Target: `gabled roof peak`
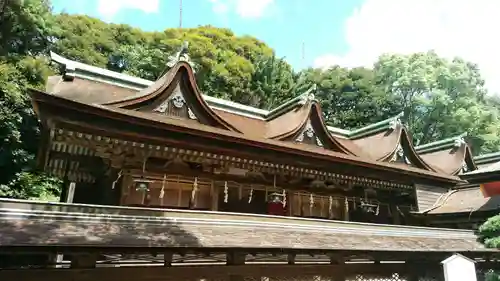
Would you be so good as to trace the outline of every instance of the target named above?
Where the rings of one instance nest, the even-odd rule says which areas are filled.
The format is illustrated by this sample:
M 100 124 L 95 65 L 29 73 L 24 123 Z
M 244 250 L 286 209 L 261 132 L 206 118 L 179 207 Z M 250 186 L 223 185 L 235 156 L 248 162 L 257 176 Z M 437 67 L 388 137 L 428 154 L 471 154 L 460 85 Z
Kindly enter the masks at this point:
M 463 145 L 467 145 L 465 138 L 469 134 L 466 132 L 462 133 L 462 134 L 445 139 L 417 146 L 415 148 L 417 152 L 422 154 L 429 153 L 436 151 L 461 147 Z
M 75 77 L 108 84 L 139 91 L 150 86 L 156 82 L 121 73 L 67 59 L 53 52 L 50 52 L 51 59 L 64 67 L 63 78 L 72 81 Z M 265 110 L 222 99 L 202 94 L 203 98 L 208 104 L 214 108 L 252 118 L 267 120 L 272 119 L 293 108 L 299 105 L 305 105 L 306 103 L 315 101 L 316 83 L 305 92 L 290 100 L 271 110 Z M 171 69 L 170 65 L 175 65 L 183 62 L 189 64 L 192 69 L 193 65 L 187 53 L 187 43 L 181 47 L 181 48 L 175 55 L 170 56 L 170 60 L 165 71 Z M 166 73 L 164 72 L 160 77 Z
M 180 48 L 178 52 L 177 51 L 174 55 L 170 55 L 166 64 L 167 67 L 163 70 L 159 77 L 163 76 L 169 69 L 171 69 L 177 64 L 181 62 L 185 62 L 189 64 L 191 67 L 194 74 L 196 72 L 195 68 L 195 64 L 191 59 L 188 53 L 189 42 L 188 41 L 184 41 Z
M 399 126 L 404 124 L 401 119 L 404 115 L 403 111 L 397 115 L 378 122 L 376 123 L 352 130 L 346 130 L 334 127 L 329 126 L 328 129 L 332 134 L 344 137 L 350 139 L 354 139 L 361 138 L 366 136 L 371 135 L 390 129 L 394 130 Z
M 315 92 L 317 88 L 316 84 L 312 85 L 307 91 L 292 99 L 291 99 L 277 107 L 268 112 L 264 117 L 265 120 L 270 120 L 275 118 L 281 115 L 298 106 L 303 106 L 307 104 L 315 101 Z
M 492 164 L 498 162 L 500 162 L 500 152 L 493 152 L 495 153 L 490 153 L 476 156 L 473 158 L 475 163 L 479 165 L 483 165 Z

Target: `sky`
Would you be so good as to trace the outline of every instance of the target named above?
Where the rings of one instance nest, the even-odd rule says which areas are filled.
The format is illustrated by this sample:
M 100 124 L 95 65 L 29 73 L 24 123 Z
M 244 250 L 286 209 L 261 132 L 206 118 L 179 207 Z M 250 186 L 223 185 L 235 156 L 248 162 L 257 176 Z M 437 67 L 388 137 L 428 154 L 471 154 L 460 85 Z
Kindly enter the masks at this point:
M 500 26 L 500 0 L 494 0 L 182 0 L 183 27 L 195 27 L 199 25 L 210 25 L 229 28 L 239 35 L 251 35 L 265 42 L 276 51 L 277 55 L 285 58 L 296 70 L 311 66 L 325 68 L 336 64 L 348 67 L 365 66 L 370 67 L 382 53 L 398 53 L 405 54 L 422 51 L 434 50 L 442 56 L 450 58 L 457 56 L 478 64 L 489 90 L 494 93 L 500 93 L 500 39 L 497 31 Z M 51 0 L 55 12 L 79 13 L 97 17 L 108 22 L 125 23 L 149 31 L 166 29 L 179 26 L 179 12 L 180 0 Z

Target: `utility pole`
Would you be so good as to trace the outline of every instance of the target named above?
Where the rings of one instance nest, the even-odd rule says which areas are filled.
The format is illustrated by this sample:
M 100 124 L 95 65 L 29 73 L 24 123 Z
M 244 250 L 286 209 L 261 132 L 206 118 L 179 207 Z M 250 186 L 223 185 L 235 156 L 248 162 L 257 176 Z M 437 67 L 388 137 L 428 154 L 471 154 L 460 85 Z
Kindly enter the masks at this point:
M 304 67 L 305 64 L 305 41 L 302 41 L 301 57 L 302 63 Z
M 182 11 L 182 0 L 179 0 L 179 28 L 182 28 L 182 22 L 183 18 Z

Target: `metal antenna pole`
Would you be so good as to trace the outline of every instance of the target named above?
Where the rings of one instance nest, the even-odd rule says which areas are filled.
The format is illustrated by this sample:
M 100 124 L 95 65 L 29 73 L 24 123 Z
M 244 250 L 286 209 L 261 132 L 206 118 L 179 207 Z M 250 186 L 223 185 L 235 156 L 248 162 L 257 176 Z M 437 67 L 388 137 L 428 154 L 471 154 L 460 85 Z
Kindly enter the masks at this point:
M 302 64 L 304 65 L 305 61 L 305 43 L 303 40 L 302 44 L 302 48 L 301 53 Z
M 179 0 L 179 28 L 182 28 L 182 22 L 183 18 L 182 11 L 182 0 Z

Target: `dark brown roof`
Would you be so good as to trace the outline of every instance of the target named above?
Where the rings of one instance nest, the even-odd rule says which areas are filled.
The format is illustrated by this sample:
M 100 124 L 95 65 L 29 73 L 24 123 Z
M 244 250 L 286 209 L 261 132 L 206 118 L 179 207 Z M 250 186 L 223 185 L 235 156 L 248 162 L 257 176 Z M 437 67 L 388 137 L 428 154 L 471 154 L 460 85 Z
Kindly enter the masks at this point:
M 87 114 L 94 122 L 92 126 L 99 124 L 98 127 L 109 132 L 117 129 L 116 133 L 121 132 L 119 128 L 105 129 L 100 124 L 99 119 L 105 116 L 114 120 L 126 120 L 127 124 L 127 128 L 134 124 L 147 125 L 159 130 L 182 130 L 182 132 L 191 133 L 197 135 L 202 135 L 210 138 L 219 139 L 223 138 L 234 143 L 240 143 L 275 150 L 284 151 L 333 162 L 341 162 L 353 164 L 359 166 L 369 167 L 390 172 L 396 172 L 440 181 L 448 183 L 455 183 L 459 182 L 459 178 L 421 169 L 374 161 L 367 158 L 357 157 L 315 146 L 303 145 L 291 142 L 286 142 L 267 139 L 260 137 L 253 137 L 236 132 L 205 125 L 195 122 L 187 122 L 181 119 L 167 118 L 161 115 L 107 106 L 82 103 L 34 90 L 32 90 L 33 102 L 39 115 L 42 108 L 40 104 L 60 107 L 59 112 L 70 109 L 73 112 L 78 111 L 82 114 Z M 82 115 L 79 115 L 78 120 L 72 121 L 82 124 Z M 149 135 L 143 135 L 144 139 L 150 137 Z
M 463 169 L 465 164 L 467 165 L 466 161 L 473 163 L 471 153 L 469 147 L 465 142 L 458 147 L 446 148 L 442 150 L 435 151 L 428 153 L 421 153 L 420 155 L 422 159 L 423 159 L 433 167 L 438 170 L 440 170 L 447 174 L 452 175 L 458 175 Z
M 250 117 L 220 109 L 212 108 L 206 102 L 197 86 L 192 69 L 187 62 L 179 62 L 156 81 L 147 87 L 138 91 L 115 84 L 97 82 L 75 77 L 72 82 L 65 81 L 61 78 L 51 77 L 47 87 L 51 94 L 87 104 L 97 104 L 104 105 L 107 110 L 121 109 L 120 114 L 134 115 L 164 123 L 179 123 L 166 116 L 159 116 L 153 113 L 146 114 L 138 113 L 147 104 L 159 104 L 170 96 L 173 90 L 179 83 L 188 88 L 184 95 L 188 95 L 191 102 L 190 106 L 196 107 L 204 116 L 203 120 L 208 120 L 207 125 L 232 131 L 243 134 L 240 138 L 257 139 L 261 142 L 266 142 L 270 139 L 279 140 L 288 140 L 305 128 L 306 124 L 310 123 L 326 149 L 306 148 L 310 150 L 325 154 L 329 150 L 355 156 L 369 161 L 389 162 L 397 152 L 399 147 L 403 146 L 408 155 L 404 155 L 411 161 L 411 166 L 439 174 L 456 175 L 450 171 L 456 171 L 457 161 L 444 161 L 434 165 L 428 161 L 435 161 L 433 157 L 427 156 L 428 162 L 416 152 L 408 133 L 403 125 L 399 123 L 381 130 L 377 129 L 372 133 L 355 138 L 343 137 L 330 133 L 324 121 L 320 105 L 310 98 L 293 103 L 269 119 Z M 203 126 L 196 126 L 194 122 L 186 122 L 185 126 L 211 131 Z M 399 164 L 393 166 L 405 167 Z
M 379 161 L 385 161 L 392 157 L 392 155 L 396 152 L 401 136 L 402 126 L 398 125 L 396 129 L 385 130 L 372 135 L 357 139 L 353 141 L 357 146 L 362 147 L 365 153 L 369 155 L 371 159 Z
M 84 79 L 75 77 L 73 81 L 64 81 L 61 76 L 53 76 L 48 78 L 50 84 L 47 84 L 47 92 L 59 96 L 69 99 L 85 103 L 94 104 L 103 104 L 116 99 L 122 99 L 135 94 L 138 91 L 129 88 L 121 87 L 117 85 Z
M 436 202 L 435 207 L 424 213 L 433 214 L 460 213 L 470 213 L 480 211 L 492 211 L 500 209 L 500 196 L 496 196 L 488 198 L 484 197 L 479 187 L 475 187 L 452 190 L 443 196 Z
M 3 200 L 0 204 L 0 246 L 89 246 L 112 247 L 140 247 L 245 248 L 324 250 L 410 251 L 468 252 L 481 251 L 490 251 L 479 242 L 473 232 L 463 230 L 368 224 L 326 220 L 316 220 L 299 218 L 197 211 L 184 211 L 71 204 L 55 204 L 32 202 Z
M 266 131 L 262 132 L 261 137 L 263 136 L 270 139 L 282 140 L 295 134 L 303 127 L 308 120 L 312 110 L 310 101 L 304 105 L 293 109 L 273 119 L 266 122 Z

